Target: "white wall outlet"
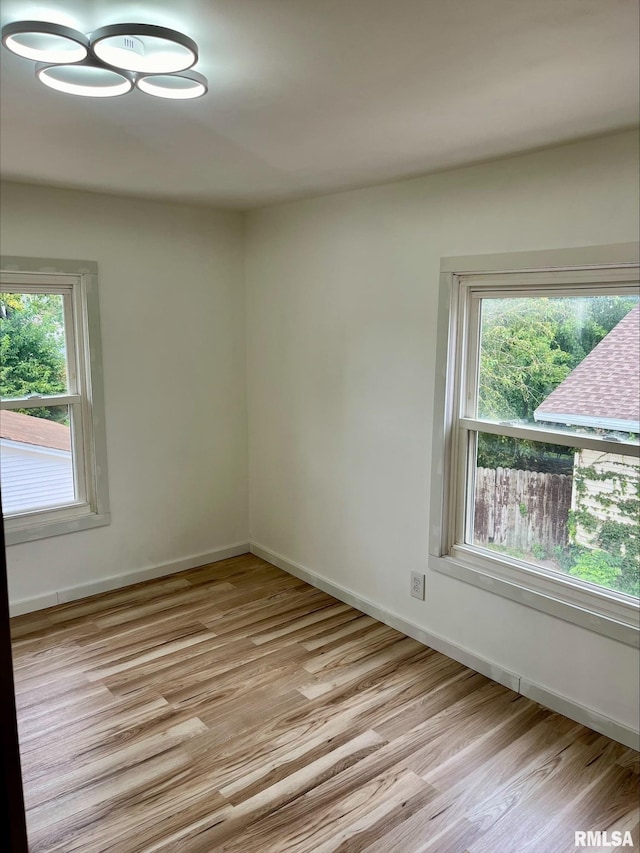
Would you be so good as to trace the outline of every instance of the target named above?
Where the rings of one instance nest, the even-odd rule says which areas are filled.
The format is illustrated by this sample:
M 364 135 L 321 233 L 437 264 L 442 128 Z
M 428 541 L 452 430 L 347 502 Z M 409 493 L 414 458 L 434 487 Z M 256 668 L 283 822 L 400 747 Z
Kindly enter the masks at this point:
M 410 592 L 412 596 L 420 600 L 425 600 L 425 574 L 413 571 L 411 573 L 411 583 Z

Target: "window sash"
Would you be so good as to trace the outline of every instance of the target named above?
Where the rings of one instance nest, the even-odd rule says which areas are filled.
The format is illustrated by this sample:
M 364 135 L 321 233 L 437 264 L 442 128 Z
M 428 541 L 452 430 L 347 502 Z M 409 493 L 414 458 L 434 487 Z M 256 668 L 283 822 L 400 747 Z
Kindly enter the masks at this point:
M 590 449 L 606 453 L 611 453 L 635 457 L 640 457 L 640 445 L 627 441 L 616 441 L 595 435 L 583 434 L 532 426 L 524 426 L 513 424 L 505 424 L 479 419 L 462 417 L 457 421 L 460 428 L 470 431 L 482 432 L 544 443 L 549 443 L 573 448 Z
M 544 576 L 572 587 L 584 589 L 592 593 L 601 594 L 616 601 L 632 602 L 636 611 L 639 605 L 637 598 L 618 591 L 609 589 L 572 576 L 562 574 L 552 569 L 547 569 L 514 557 L 498 554 L 473 542 L 473 512 L 469 510 L 475 506 L 475 465 L 478 431 L 462 429 L 460 433 L 461 452 L 460 456 L 465 462 L 460 465 L 458 493 L 461 499 L 457 503 L 454 514 L 453 534 L 449 547 L 449 552 L 461 556 L 477 553 L 483 555 L 484 559 L 490 561 L 494 560 L 509 565 L 516 566 L 518 570 Z M 613 453 L 622 455 L 618 446 L 613 442 Z M 639 454 L 635 452 L 627 455 L 636 459 Z
M 504 281 L 497 281 L 492 276 L 482 282 L 481 276 L 459 276 L 459 282 L 457 339 L 458 345 L 458 356 L 456 360 L 461 373 L 459 386 L 460 392 L 458 417 L 477 418 L 478 385 L 479 381 L 481 304 L 484 299 L 561 298 L 579 297 L 586 298 L 606 295 L 629 296 L 638 296 L 638 272 L 624 268 L 620 270 L 603 270 L 594 282 L 595 270 L 583 271 L 586 280 L 581 284 L 574 283 L 579 273 L 573 270 L 570 274 L 572 286 L 563 281 L 563 273 L 554 274 L 548 273 L 540 274 L 522 273 L 515 277 L 506 275 Z
M 94 260 L 47 258 L 4 255 L 0 259 L 0 288 L 23 292 L 38 292 L 50 286 L 53 290 L 70 287 L 74 306 L 74 322 L 67 324 L 76 337 L 76 345 L 78 380 L 75 390 L 81 394 L 83 460 L 86 466 L 83 477 L 86 483 L 87 503 L 39 513 L 13 517 L 5 519 L 5 541 L 8 546 L 89 529 L 110 524 L 108 474 L 102 366 L 100 315 L 98 295 L 98 267 Z
M 468 510 L 475 498 L 475 452 L 478 434 L 482 432 L 582 449 L 591 449 L 636 458 L 640 457 L 640 445 L 627 441 L 613 441 L 602 437 L 535 425 L 505 424 L 477 417 L 481 302 L 489 298 L 580 297 L 611 295 L 638 295 L 638 265 L 623 266 L 613 268 L 477 274 L 452 275 L 449 323 L 450 330 L 447 361 L 449 378 L 445 389 L 445 411 L 449 425 L 445 429 L 445 470 L 450 472 L 450 478 L 445 477 L 444 511 L 439 555 L 451 558 L 485 576 L 489 589 L 494 578 L 503 580 L 514 588 L 519 588 L 525 600 L 528 592 L 566 601 L 577 607 L 623 624 L 637 627 L 639 602 L 632 596 L 494 552 L 472 543 L 473 514 Z
M 61 503 L 41 508 L 35 507 L 15 512 L 8 512 L 4 514 L 6 519 L 39 514 L 46 515 L 60 508 L 90 504 L 89 496 L 90 492 L 87 485 L 87 468 L 84 450 L 84 435 L 82 411 L 82 399 L 78 397 L 75 403 L 69 405 L 69 410 L 71 434 L 71 450 L 72 468 L 74 480 L 74 491 L 75 499 L 70 502 Z M 15 408 L 25 408 L 21 405 L 8 407 L 2 406 L 6 411 Z M 34 405 L 42 405 L 42 397 Z M 65 400 L 68 398 L 59 398 Z
M 613 602 L 610 610 L 607 590 L 595 592 L 570 586 L 554 577 L 541 577 L 527 567 L 503 562 L 492 552 L 488 558 L 477 549 L 471 552 L 463 546 L 455 546 L 456 496 L 464 492 L 465 483 L 457 482 L 460 475 L 460 385 L 466 371 L 459 360 L 466 350 L 463 344 L 466 331 L 460 317 L 466 309 L 462 284 L 482 285 L 484 293 L 490 293 L 489 282 L 499 285 L 499 296 L 503 296 L 507 284 L 521 296 L 524 283 L 558 283 L 582 296 L 590 283 L 599 285 L 608 279 L 623 287 L 637 285 L 640 255 L 637 241 L 606 245 L 442 258 L 440 264 L 440 286 L 437 315 L 435 392 L 430 479 L 429 568 L 446 576 L 633 647 L 640 646 L 640 617 L 638 602 Z
M 57 516 L 67 517 L 69 510 L 73 519 L 77 510 L 95 511 L 95 486 L 90 475 L 91 466 L 89 462 L 91 449 L 89 440 L 91 409 L 88 391 L 88 374 L 86 360 L 83 355 L 86 344 L 86 331 L 82 322 L 84 293 L 81 276 L 44 273 L 26 273 L 3 272 L 0 278 L 0 291 L 30 294 L 59 295 L 63 296 L 63 306 L 67 379 L 67 394 L 43 395 L 33 394 L 25 397 L 1 398 L 0 410 L 28 409 L 45 406 L 68 405 L 71 430 L 71 452 L 75 500 L 42 508 L 35 507 L 18 512 L 6 513 L 6 518 L 14 525 L 20 518 L 31 524 L 38 520 L 47 521 Z
M 0 410 L 7 410 L 44 407 L 60 405 L 73 405 L 81 402 L 82 396 L 77 394 L 44 395 L 34 394 L 26 397 L 12 398 L 3 398 L 0 402 Z

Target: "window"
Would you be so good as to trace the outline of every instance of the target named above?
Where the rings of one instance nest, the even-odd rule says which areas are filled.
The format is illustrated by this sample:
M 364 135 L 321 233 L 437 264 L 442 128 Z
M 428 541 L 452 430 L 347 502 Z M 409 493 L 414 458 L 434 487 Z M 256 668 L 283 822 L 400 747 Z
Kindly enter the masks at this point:
M 442 320 L 448 330 L 439 347 L 448 357 L 440 394 L 441 431 L 436 429 L 433 459 L 445 458 L 433 494 L 437 520 L 431 543 L 431 567 L 627 642 L 637 644 L 640 585 L 640 445 L 640 304 L 637 263 L 546 266 L 541 258 L 528 256 L 518 272 L 518 257 L 451 260 L 443 276 Z
M 12 544 L 109 523 L 101 375 L 96 265 L 85 262 L 45 261 L 3 257 L 0 286 L 0 460 L 2 479 L 2 505 L 8 544 Z

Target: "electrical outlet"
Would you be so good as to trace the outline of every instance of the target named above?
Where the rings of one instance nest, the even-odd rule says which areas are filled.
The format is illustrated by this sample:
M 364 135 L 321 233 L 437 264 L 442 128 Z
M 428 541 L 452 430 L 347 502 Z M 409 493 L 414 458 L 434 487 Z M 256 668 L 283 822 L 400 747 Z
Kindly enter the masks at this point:
M 413 571 L 411 573 L 411 581 L 410 592 L 412 596 L 420 600 L 424 600 L 425 596 L 425 574 Z

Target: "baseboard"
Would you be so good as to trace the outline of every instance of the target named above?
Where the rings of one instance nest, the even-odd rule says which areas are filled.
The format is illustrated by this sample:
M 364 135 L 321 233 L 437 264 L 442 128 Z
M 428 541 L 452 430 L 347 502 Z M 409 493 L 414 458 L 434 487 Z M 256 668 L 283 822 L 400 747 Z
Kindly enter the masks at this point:
M 640 734 L 634 730 L 581 705 L 566 697 L 558 695 L 440 636 L 424 630 L 417 625 L 311 570 L 255 542 L 250 542 L 250 551 L 255 555 L 320 589 L 349 605 L 427 646 L 434 649 L 503 685 L 614 740 L 634 749 L 640 749 Z
M 183 571 L 244 554 L 249 551 L 249 542 L 244 542 L 196 555 L 123 574 L 108 577 L 100 580 L 65 588 L 42 595 L 15 601 L 10 604 L 10 616 L 12 617 L 80 599 L 100 593 L 128 586 L 143 581 L 171 575 Z
M 17 601 L 9 604 L 9 612 L 11 617 L 48 608 L 58 604 L 58 596 L 56 592 L 53 592 Z
M 602 734 L 635 750 L 640 752 L 640 733 L 569 699 L 546 689 L 534 683 L 521 678 L 520 693 L 546 707 L 580 723 Z
M 476 655 L 472 652 L 454 644 L 442 637 L 427 631 L 352 591 L 270 550 L 252 542 L 249 550 L 254 554 L 359 610 L 427 646 L 434 649 L 503 685 L 519 693 L 519 676 Z

